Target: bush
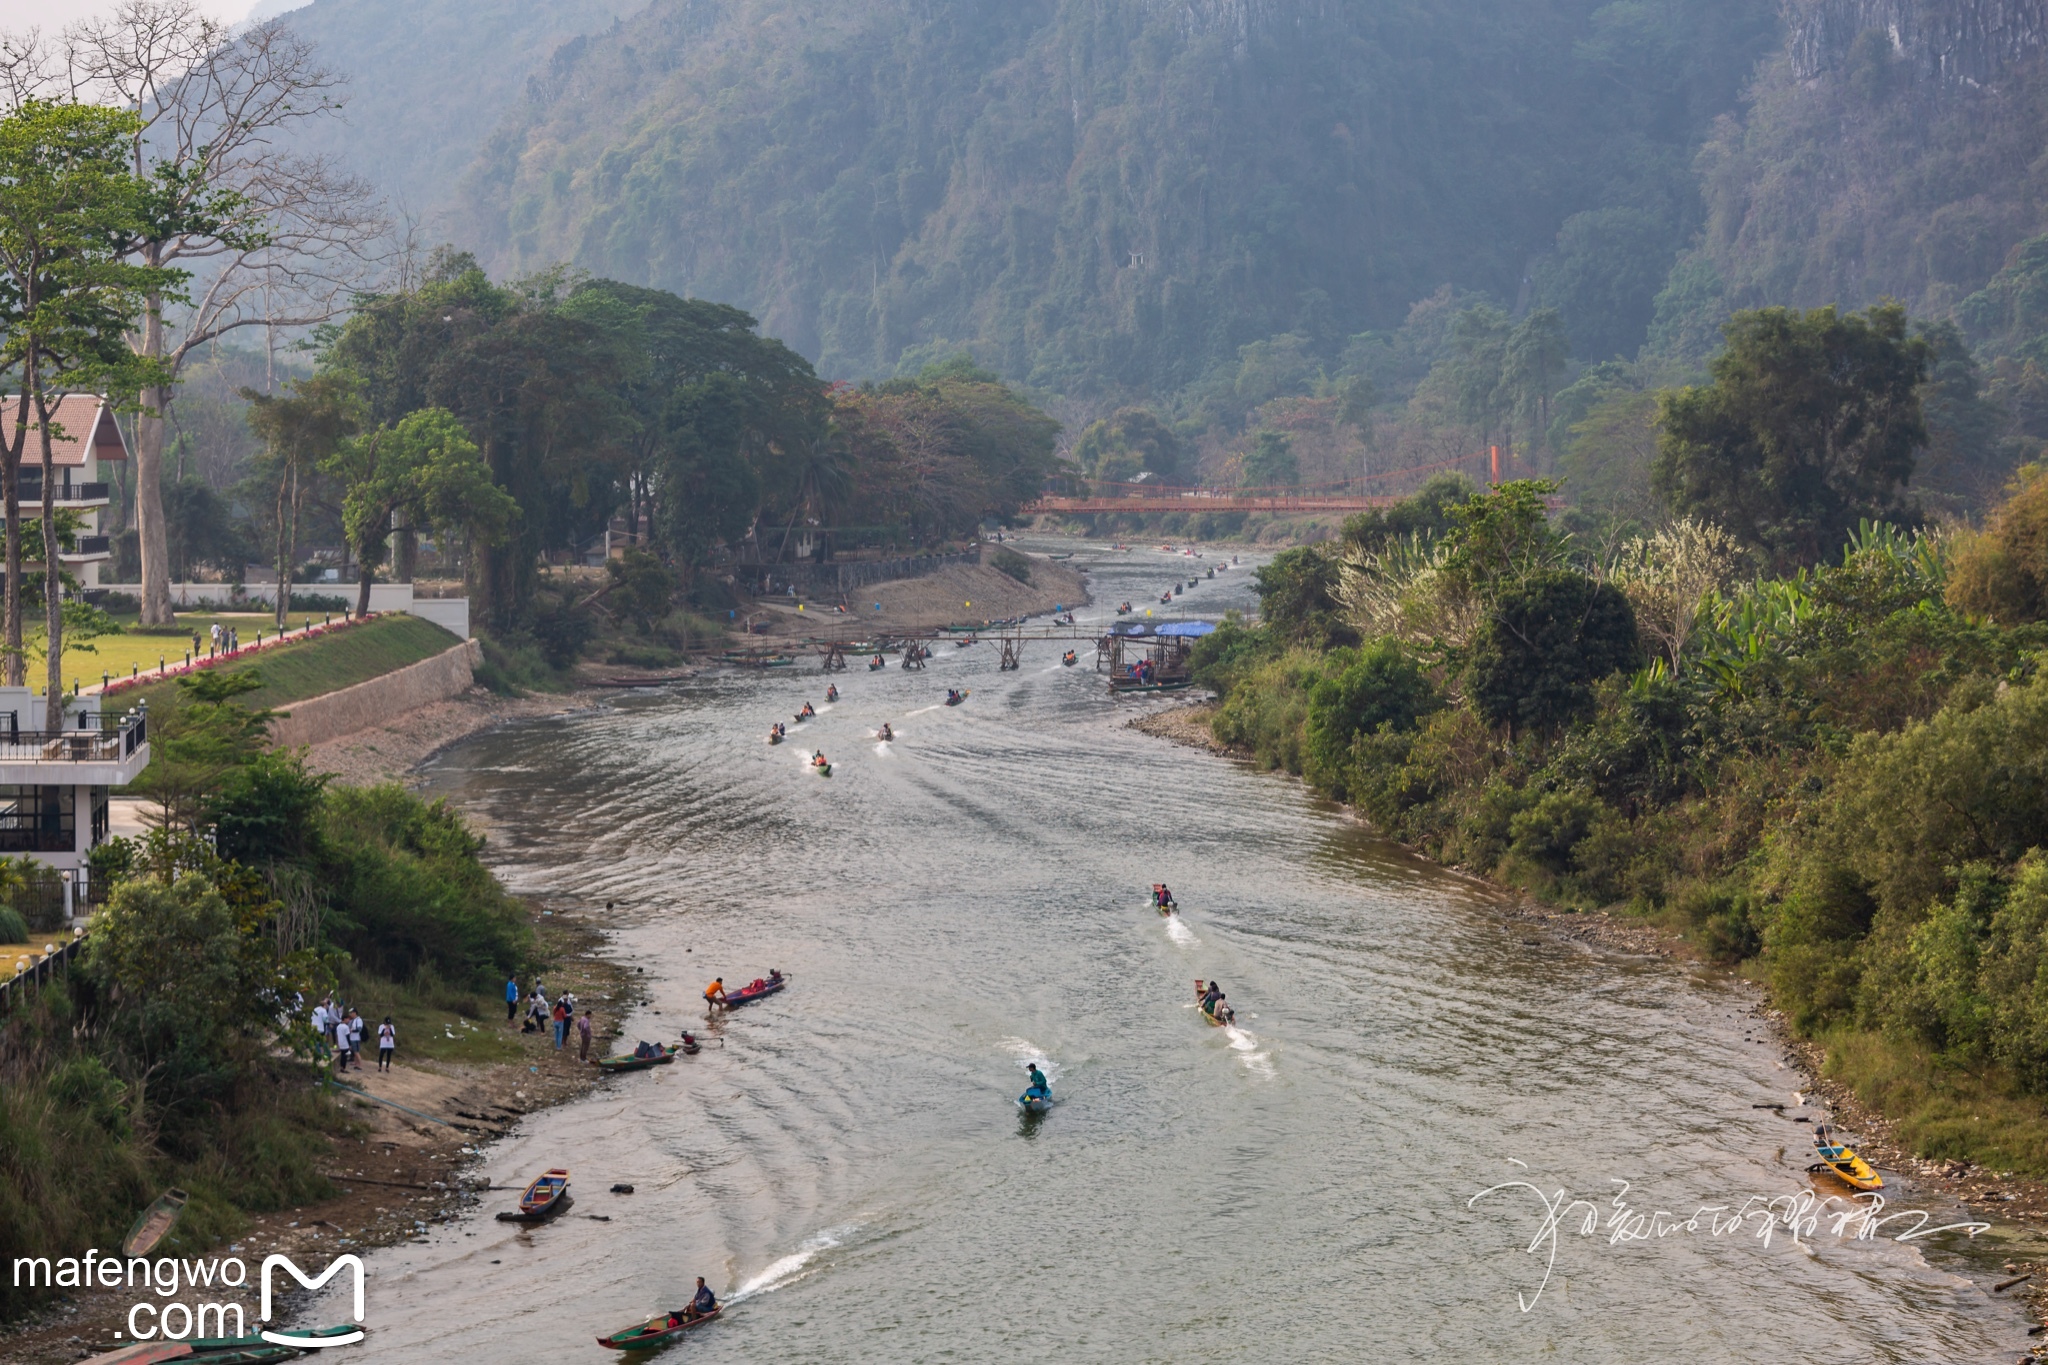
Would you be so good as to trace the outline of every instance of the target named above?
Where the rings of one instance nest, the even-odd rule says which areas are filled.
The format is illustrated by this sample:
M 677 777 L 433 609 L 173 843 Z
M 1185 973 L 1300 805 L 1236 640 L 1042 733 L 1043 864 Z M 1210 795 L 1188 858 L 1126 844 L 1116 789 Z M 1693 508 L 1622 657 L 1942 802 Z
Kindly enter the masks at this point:
M 1302 742 L 1308 709 L 1308 691 L 1321 676 L 1320 659 L 1305 650 L 1295 650 L 1255 668 L 1236 688 L 1211 722 L 1212 733 L 1224 743 L 1248 749 L 1262 766 L 1300 774 L 1303 770 Z
M 327 793 L 321 834 L 328 851 L 324 867 L 331 898 L 327 922 L 330 938 L 364 968 L 403 982 L 428 967 L 448 981 L 479 988 L 494 985 L 525 965 L 532 935 L 521 911 L 477 857 L 484 844 L 444 802 L 427 803 L 395 783 L 367 788 L 336 788 Z
M 1640 662 L 1637 632 L 1627 598 L 1616 588 L 1567 571 L 1545 571 L 1504 589 L 1493 603 L 1473 645 L 1466 676 L 1473 704 L 1488 721 L 1515 729 L 1553 730 L 1588 713 L 1593 703 L 1592 683 Z
M 1021 584 L 1031 583 L 1032 567 L 1028 558 L 1006 547 L 998 546 L 993 549 L 991 560 L 993 567 Z
M 1441 697 L 1420 666 L 1398 642 L 1379 639 L 1355 651 L 1341 650 L 1328 657 L 1326 673 L 1311 688 L 1305 728 L 1304 745 L 1306 775 L 1320 788 L 1341 800 L 1348 796 L 1346 778 L 1356 735 L 1382 729 L 1413 730 L 1420 718 L 1441 706 Z
M 24 943 L 29 941 L 30 931 L 25 919 L 16 910 L 9 906 L 0 905 L 0 943 Z

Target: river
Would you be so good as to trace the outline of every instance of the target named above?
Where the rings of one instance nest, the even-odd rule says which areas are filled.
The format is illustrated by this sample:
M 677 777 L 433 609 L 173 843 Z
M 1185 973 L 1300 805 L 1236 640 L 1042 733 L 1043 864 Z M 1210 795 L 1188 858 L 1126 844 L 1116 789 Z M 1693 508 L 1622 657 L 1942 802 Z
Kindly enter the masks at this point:
M 1503 1180 L 1649 1212 L 1824 1190 L 1803 1174 L 1806 1132 L 1756 1104 L 1793 1103 L 1796 1082 L 1736 987 L 1678 964 L 1600 955 L 1503 918 L 1493 891 L 1408 856 L 1287 780 L 1123 728 L 1142 702 L 1111 701 L 1088 663 L 1062 669 L 1056 644 L 1032 644 L 1012 674 L 986 643 L 940 650 L 927 670 L 840 674 L 836 706 L 814 664 L 780 676 L 715 672 L 669 690 L 477 737 L 435 762 L 429 780 L 488 830 L 500 873 L 516 891 L 614 910 L 613 950 L 645 970 L 652 998 L 626 1037 L 667 1038 L 703 1014 L 697 995 L 713 973 L 737 983 L 780 967 L 791 989 L 730 1017 L 720 1045 L 529 1120 L 485 1155 L 498 1184 L 559 1164 L 575 1168 L 579 1207 L 557 1224 L 526 1232 L 487 1221 L 501 1194 L 463 1222 L 370 1257 L 370 1348 L 378 1361 L 594 1361 L 594 1336 L 683 1300 L 700 1273 L 732 1308 L 673 1352 L 694 1361 L 1396 1361 L 2008 1361 L 2027 1344 L 2018 1316 L 1959 1273 L 1994 1254 L 1951 1233 L 1915 1242 L 1789 1230 L 1682 1230 L 1621 1242 L 1565 1219 L 1547 1284 L 1537 1198 L 1517 1188 L 1467 1203 Z M 1119 598 L 1145 602 L 1199 561 L 1085 549 L 1099 622 Z M 1249 556 L 1174 608 L 1208 616 L 1250 605 Z M 1019 1116 L 1022 1061 L 1045 1058 L 1059 1102 L 1041 1121 Z M 1207 1028 L 1193 1008 L 1193 982 L 1221 977 L 1242 1027 Z M 820 714 L 775 748 L 762 735 L 808 698 Z M 1165 922 L 1147 906 L 1148 884 L 1171 882 L 1184 914 Z M 813 745 L 836 765 L 822 780 L 804 766 Z M 965 706 L 938 706 L 948 685 L 973 689 Z

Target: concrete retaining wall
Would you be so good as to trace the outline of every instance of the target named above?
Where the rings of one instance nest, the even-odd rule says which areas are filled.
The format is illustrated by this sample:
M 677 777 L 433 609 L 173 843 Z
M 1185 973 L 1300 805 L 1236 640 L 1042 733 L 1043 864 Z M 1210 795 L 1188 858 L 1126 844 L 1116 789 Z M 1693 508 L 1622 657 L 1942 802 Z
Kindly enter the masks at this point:
M 273 743 L 279 747 L 317 744 L 381 724 L 414 709 L 458 695 L 472 685 L 474 667 L 482 661 L 481 645 L 470 639 L 434 657 L 350 687 L 290 704 L 287 715 L 272 724 Z

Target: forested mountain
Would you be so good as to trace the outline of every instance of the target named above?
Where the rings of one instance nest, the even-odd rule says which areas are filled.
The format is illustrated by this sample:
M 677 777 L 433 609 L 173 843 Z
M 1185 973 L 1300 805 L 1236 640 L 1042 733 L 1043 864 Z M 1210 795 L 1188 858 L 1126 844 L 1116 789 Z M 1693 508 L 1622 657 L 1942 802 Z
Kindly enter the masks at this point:
M 493 127 L 524 97 L 527 79 L 563 42 L 608 26 L 617 16 L 638 7 L 639 0 L 315 0 L 282 16 L 288 27 L 314 43 L 325 66 L 347 77 L 342 118 L 303 120 L 289 133 L 297 150 L 335 155 L 432 228 L 448 231 L 436 212 L 451 204 L 458 180 Z
M 604 274 L 740 304 L 831 374 L 872 374 L 965 343 L 986 363 L 1062 392 L 1154 394 L 1183 387 L 1258 339 L 1293 333 L 1330 361 L 1352 333 L 1400 324 L 1412 304 L 1447 282 L 1503 302 L 1557 302 L 1582 356 L 1634 353 L 1672 260 L 1701 225 L 1693 153 L 1779 35 L 1769 0 L 1460 0 L 1365 5 L 1324 0 L 856 0 L 660 0 L 612 30 L 561 50 L 472 170 L 469 226 L 485 259 L 510 270 L 567 260 Z

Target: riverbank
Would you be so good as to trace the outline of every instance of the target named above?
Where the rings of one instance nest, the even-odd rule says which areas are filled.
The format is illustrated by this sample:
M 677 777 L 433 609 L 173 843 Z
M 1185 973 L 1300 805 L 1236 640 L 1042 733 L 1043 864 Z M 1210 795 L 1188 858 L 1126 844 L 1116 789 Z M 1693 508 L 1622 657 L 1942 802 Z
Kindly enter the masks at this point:
M 1799 1038 L 1784 1013 L 1772 1006 L 1767 989 L 1752 977 L 1706 964 L 1690 941 L 1669 928 L 1609 910 L 1572 910 L 1543 905 L 1520 889 L 1486 878 L 1477 879 L 1498 892 L 1496 903 L 1507 933 L 1538 931 L 1600 952 L 1673 959 L 1739 987 L 1749 999 L 1747 1014 L 1760 1034 L 1767 1034 L 1793 1075 L 1793 1091 L 1776 1112 L 1789 1121 L 1787 1146 L 1805 1144 L 1816 1122 L 1837 1130 L 1886 1176 L 1889 1202 L 1914 1207 L 1951 1202 L 1968 1216 L 1994 1225 L 1988 1235 L 2012 1246 L 2002 1274 L 1980 1274 L 1983 1289 L 2023 1301 L 2033 1322 L 2048 1322 L 2048 1182 L 1982 1167 L 1967 1160 L 1932 1157 L 1900 1139 L 1896 1123 L 1831 1073 L 1827 1043 Z M 1254 761 L 1248 749 L 1222 743 L 1210 729 L 1221 703 L 1205 699 L 1135 717 L 1127 727 L 1181 745 L 1246 762 Z M 1824 1175 L 1816 1177 L 1815 1189 L 1846 1196 L 1850 1192 Z M 2048 1343 L 2038 1358 L 2048 1359 Z
M 533 694 L 510 698 L 476 686 L 455 697 L 411 710 L 386 722 L 309 747 L 307 766 L 345 785 L 364 786 L 384 782 L 409 782 L 419 764 L 451 745 L 503 723 L 578 710 L 596 703 L 603 693 L 593 688 L 562 694 Z M 626 670 L 610 669 L 609 676 Z
M 1047 614 L 1056 608 L 1084 606 L 1091 600 L 1083 574 L 1066 563 L 1035 554 L 1018 555 L 1028 562 L 1029 582 L 1021 582 L 995 566 L 996 552 L 1011 548 L 987 545 L 980 564 L 951 565 L 923 577 L 897 580 L 861 587 L 848 599 L 846 612 L 836 611 L 837 603 L 796 600 L 762 599 L 753 606 L 753 620 L 769 629 L 752 637 L 847 638 L 931 630 L 948 625 Z
M 358 1253 L 425 1237 L 428 1228 L 453 1221 L 480 1205 L 511 1205 L 512 1193 L 482 1189 L 468 1169 L 481 1160 L 478 1145 L 504 1135 L 535 1112 L 579 1098 L 607 1082 L 601 1071 L 576 1059 L 574 1043 L 558 1053 L 547 1031 L 524 1035 L 497 1010 L 472 1016 L 446 1010 L 439 1019 L 408 1018 L 392 1071 L 378 1072 L 373 1061 L 338 1077 L 337 1098 L 346 1115 L 344 1130 L 330 1137 L 323 1173 L 338 1192 L 330 1198 L 253 1217 L 222 1246 L 176 1248 L 181 1255 L 239 1256 L 252 1272 L 242 1291 L 209 1295 L 209 1302 L 240 1303 L 252 1333 L 258 1312 L 255 1266 L 275 1252 L 308 1267 L 346 1252 Z M 594 1012 L 593 1057 L 610 1054 L 627 1012 L 644 998 L 637 971 L 605 955 L 605 928 L 583 910 L 553 902 L 531 908 L 549 996 L 568 991 Z M 98 1290 L 75 1293 L 0 1331 L 0 1365 L 57 1365 L 122 1344 L 129 1308 L 147 1294 Z M 367 1017 L 382 1018 L 387 1006 L 366 995 L 355 1002 Z M 594 1199 L 565 1216 L 586 1218 L 597 1211 Z

